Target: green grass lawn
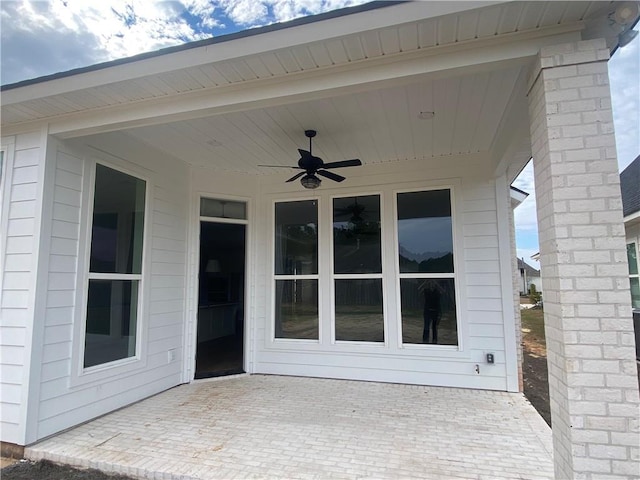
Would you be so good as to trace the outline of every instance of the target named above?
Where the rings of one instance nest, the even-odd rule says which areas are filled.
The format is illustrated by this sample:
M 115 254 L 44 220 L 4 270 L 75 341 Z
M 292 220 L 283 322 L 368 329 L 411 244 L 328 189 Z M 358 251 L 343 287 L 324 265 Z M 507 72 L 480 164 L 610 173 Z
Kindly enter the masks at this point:
M 539 308 L 534 308 L 530 309 L 521 309 L 522 328 L 524 335 L 532 341 L 545 346 L 545 334 L 544 327 L 543 310 Z

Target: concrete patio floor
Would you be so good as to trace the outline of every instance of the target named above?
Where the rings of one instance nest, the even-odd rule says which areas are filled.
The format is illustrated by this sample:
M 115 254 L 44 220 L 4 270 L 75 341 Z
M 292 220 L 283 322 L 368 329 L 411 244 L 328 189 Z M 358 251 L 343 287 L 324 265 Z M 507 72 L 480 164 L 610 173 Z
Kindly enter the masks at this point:
M 253 375 L 194 383 L 177 387 L 26 448 L 25 455 L 32 460 L 43 459 L 143 478 L 170 479 L 290 478 L 318 479 L 331 478 L 537 479 L 553 477 L 551 430 L 522 394 L 446 388 L 307 378 Z

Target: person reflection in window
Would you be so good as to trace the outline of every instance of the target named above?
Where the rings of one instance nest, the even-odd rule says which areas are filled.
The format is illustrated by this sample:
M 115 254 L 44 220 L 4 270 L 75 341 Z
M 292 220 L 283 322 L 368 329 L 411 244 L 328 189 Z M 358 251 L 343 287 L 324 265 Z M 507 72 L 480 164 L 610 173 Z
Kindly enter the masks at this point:
M 437 280 L 431 279 L 427 279 L 419 285 L 418 290 L 424 296 L 424 306 L 423 317 L 424 321 L 423 334 L 423 343 L 427 343 L 438 344 L 438 325 L 441 315 L 441 297 L 445 292 Z M 430 329 L 432 332 L 432 341 L 429 343 L 429 337 Z

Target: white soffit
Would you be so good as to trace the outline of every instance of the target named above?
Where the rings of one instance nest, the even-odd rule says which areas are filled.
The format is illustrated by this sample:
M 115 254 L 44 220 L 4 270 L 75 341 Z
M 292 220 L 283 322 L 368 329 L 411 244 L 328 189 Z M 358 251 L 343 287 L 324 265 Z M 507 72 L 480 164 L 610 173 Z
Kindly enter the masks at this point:
M 517 83 L 523 81 L 522 67 L 518 67 L 449 78 L 428 79 L 415 83 L 296 103 L 130 129 L 127 133 L 149 145 L 193 165 L 216 168 L 221 170 L 257 174 L 287 173 L 285 170 L 262 168 L 259 164 L 294 166 L 299 156 L 296 149 L 309 147 L 304 135 L 305 128 L 318 130 L 312 151 L 327 161 L 358 158 L 367 164 L 489 152 L 498 134 L 505 134 L 501 122 Z M 433 119 L 421 120 L 417 115 L 422 111 L 435 113 Z
M 327 71 L 342 65 L 356 64 L 422 50 L 429 50 L 517 33 L 565 27 L 579 29 L 583 19 L 603 7 L 604 2 L 503 2 L 411 2 L 358 13 L 191 49 L 116 66 L 3 91 L 2 124 L 6 126 L 30 122 L 126 105 L 146 103 L 196 92 L 214 92 L 220 87 L 248 84 L 310 72 Z

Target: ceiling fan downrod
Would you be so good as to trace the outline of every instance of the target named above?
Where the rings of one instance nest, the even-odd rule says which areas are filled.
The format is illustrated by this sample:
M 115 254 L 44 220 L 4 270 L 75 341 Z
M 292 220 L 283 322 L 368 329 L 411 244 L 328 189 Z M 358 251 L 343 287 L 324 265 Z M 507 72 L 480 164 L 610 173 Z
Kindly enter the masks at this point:
M 305 137 L 306 135 L 309 139 L 309 152 L 311 156 L 312 154 L 312 137 L 313 139 L 316 135 L 318 133 L 314 130 L 305 130 Z

